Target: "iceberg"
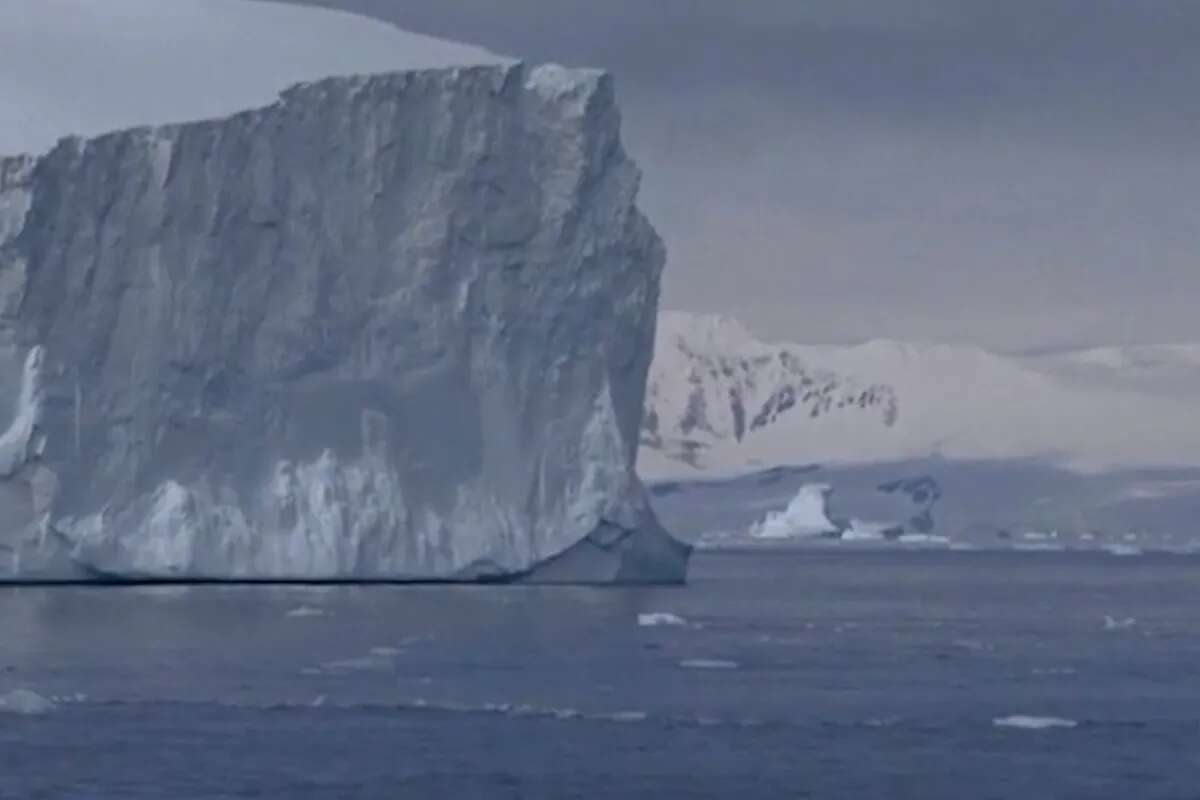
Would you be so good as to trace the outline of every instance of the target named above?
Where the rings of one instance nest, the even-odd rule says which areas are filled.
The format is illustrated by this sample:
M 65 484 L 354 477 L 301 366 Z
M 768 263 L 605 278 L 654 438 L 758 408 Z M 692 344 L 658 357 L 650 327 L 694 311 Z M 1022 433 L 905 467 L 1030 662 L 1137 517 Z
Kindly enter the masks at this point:
M 225 117 L 64 139 L 43 155 L 0 159 L 0 406 L 11 409 L 0 440 L 0 580 L 491 580 L 659 582 L 683 580 L 689 549 L 666 534 L 653 515 L 634 466 L 664 258 L 664 246 L 635 204 L 640 174 L 622 148 L 612 79 L 602 72 L 506 63 L 329 78 L 288 88 L 273 103 Z
M 804 484 L 783 511 L 769 511 L 762 520 L 752 525 L 749 534 L 752 538 L 771 539 L 809 538 L 831 535 L 839 532 L 840 528 L 829 519 L 827 512 L 828 499 L 833 487 L 825 484 Z
M 45 714 L 54 710 L 56 706 L 55 702 L 27 689 L 18 689 L 0 695 L 0 713 L 27 716 L 32 716 Z

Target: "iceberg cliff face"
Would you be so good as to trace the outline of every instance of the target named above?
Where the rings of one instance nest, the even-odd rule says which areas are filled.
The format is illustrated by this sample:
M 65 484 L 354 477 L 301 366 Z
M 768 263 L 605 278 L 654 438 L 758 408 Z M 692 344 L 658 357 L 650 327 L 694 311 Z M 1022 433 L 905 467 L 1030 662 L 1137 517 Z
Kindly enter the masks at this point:
M 687 552 L 657 526 L 633 469 L 664 254 L 659 238 L 634 205 L 639 173 L 623 152 L 610 79 L 602 73 L 505 65 L 330 79 L 289 89 L 271 106 L 218 120 L 64 140 L 43 158 L 0 160 L 0 345 L 10 423 L 0 439 L 0 578 L 464 579 L 521 576 L 551 580 L 674 580 L 682 578 Z

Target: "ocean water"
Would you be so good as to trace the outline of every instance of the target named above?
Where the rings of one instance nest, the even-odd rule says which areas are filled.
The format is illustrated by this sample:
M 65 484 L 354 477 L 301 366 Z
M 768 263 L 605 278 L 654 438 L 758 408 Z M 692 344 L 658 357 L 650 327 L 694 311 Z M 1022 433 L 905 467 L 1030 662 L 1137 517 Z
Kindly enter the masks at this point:
M 641 588 L 389 586 L 283 587 L 248 586 L 0 588 L 0 798 L 591 798 L 1179 798 L 1200 798 L 1200 557 L 1146 554 L 792 550 L 699 552 L 688 587 Z

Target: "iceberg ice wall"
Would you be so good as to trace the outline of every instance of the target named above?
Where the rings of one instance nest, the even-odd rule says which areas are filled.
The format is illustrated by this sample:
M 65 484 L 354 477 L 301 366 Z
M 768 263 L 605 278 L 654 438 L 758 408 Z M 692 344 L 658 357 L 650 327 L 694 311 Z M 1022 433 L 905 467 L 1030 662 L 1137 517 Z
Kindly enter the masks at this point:
M 621 147 L 611 81 L 604 73 L 508 64 L 332 79 L 290 88 L 275 104 L 225 119 L 67 139 L 40 159 L 0 159 L 0 402 L 12 411 L 0 441 L 0 578 L 464 579 L 521 576 L 551 580 L 681 580 L 688 553 L 655 522 L 633 469 L 664 254 L 660 240 L 635 206 L 639 175 Z

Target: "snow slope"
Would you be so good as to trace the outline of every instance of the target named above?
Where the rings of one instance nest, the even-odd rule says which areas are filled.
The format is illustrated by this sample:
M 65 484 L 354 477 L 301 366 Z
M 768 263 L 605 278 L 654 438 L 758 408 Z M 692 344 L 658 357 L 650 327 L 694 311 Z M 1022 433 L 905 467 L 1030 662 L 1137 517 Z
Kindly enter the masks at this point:
M 1184 345 L 1155 348 L 1115 348 L 1032 357 L 1005 357 L 976 347 L 877 340 L 854 346 L 814 346 L 763 343 L 733 320 L 676 312 L 663 312 L 649 386 L 639 462 L 644 477 L 674 477 L 705 473 L 732 474 L 781 464 L 874 462 L 937 456 L 953 459 L 1041 458 L 1078 469 L 1145 466 L 1182 466 L 1200 463 L 1200 346 Z M 729 422 L 738 418 L 763 422 L 741 426 Z
M 502 58 L 481 49 L 413 34 L 353 14 L 248 0 L 3 0 L 0 4 L 0 154 L 39 153 L 49 149 L 59 137 L 72 134 L 87 136 L 138 125 L 178 122 L 217 117 L 271 102 L 278 92 L 295 83 L 328 77 L 416 68 L 500 62 Z

